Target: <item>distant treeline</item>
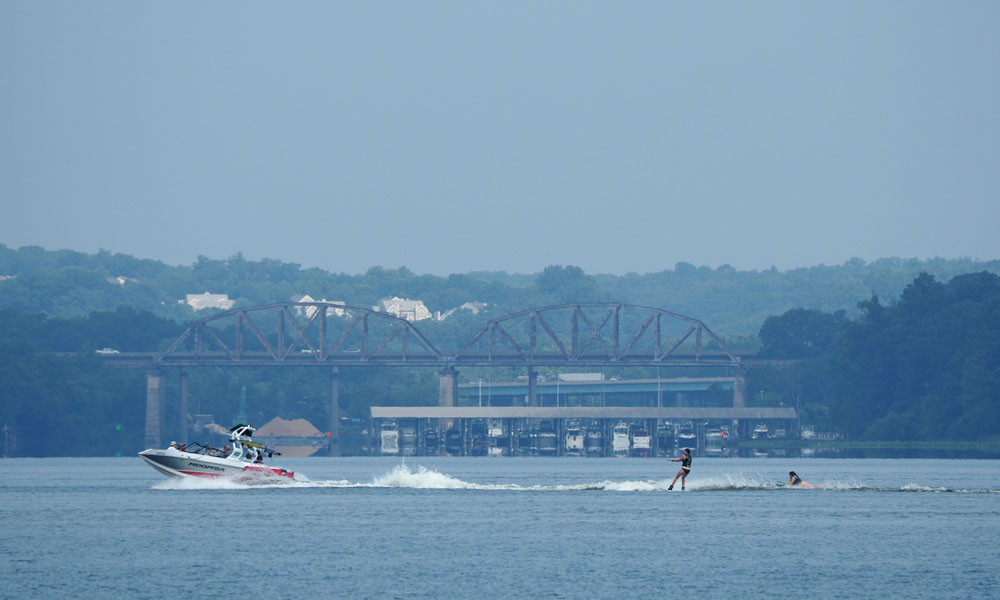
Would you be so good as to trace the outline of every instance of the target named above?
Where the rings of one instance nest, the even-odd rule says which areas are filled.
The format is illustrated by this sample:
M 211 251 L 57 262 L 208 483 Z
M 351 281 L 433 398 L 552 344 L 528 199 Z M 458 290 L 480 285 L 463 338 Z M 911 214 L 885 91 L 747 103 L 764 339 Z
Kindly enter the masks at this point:
M 38 247 L 8 248 L 0 244 L 0 277 L 10 277 L 0 281 L 0 307 L 60 317 L 85 316 L 93 312 L 110 312 L 123 305 L 183 323 L 207 315 L 179 302 L 186 294 L 225 293 L 241 307 L 288 301 L 295 294 L 368 308 L 382 298 L 392 296 L 422 300 L 430 310 L 444 312 L 468 302 L 487 302 L 487 312 L 472 320 L 479 322 L 523 309 L 570 302 L 614 301 L 658 308 L 700 319 L 718 334 L 738 345 L 755 336 L 766 318 L 798 307 L 830 312 L 842 310 L 850 317 L 858 315 L 857 303 L 875 295 L 886 301 L 895 300 L 910 281 L 923 271 L 944 282 L 959 274 L 984 271 L 1000 274 L 1000 261 L 889 259 L 866 262 L 857 258 L 835 266 L 820 266 L 790 270 L 739 271 L 725 265 L 714 269 L 683 263 L 657 273 L 616 275 L 588 275 L 575 266 L 551 266 L 534 275 L 482 272 L 446 276 L 418 275 L 403 267 L 395 269 L 375 267 L 360 275 L 339 274 L 270 259 L 249 262 L 240 253 L 224 261 L 200 257 L 190 266 L 176 266 L 103 251 L 91 255 L 67 250 L 49 251 Z

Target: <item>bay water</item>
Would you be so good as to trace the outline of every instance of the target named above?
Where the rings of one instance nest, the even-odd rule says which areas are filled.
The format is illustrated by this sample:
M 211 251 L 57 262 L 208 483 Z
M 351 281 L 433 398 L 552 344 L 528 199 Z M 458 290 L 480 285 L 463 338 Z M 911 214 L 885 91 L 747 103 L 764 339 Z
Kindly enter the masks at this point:
M 225 480 L 175 480 L 162 477 L 138 458 L 0 459 L 0 598 L 216 598 L 660 598 L 1000 598 L 1000 461 L 916 459 L 696 459 L 685 491 L 665 491 L 679 464 L 660 459 L 522 458 L 310 458 L 275 461 L 297 474 L 297 481 L 253 485 Z M 790 469 L 822 490 L 785 487 Z

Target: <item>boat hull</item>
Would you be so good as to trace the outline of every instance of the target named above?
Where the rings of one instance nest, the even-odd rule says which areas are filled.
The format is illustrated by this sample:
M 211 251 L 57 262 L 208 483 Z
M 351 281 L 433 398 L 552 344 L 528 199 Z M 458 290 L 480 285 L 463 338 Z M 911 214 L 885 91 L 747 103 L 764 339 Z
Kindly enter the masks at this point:
M 163 450 L 149 449 L 139 452 L 139 456 L 160 473 L 171 477 L 182 478 L 192 477 L 207 478 L 251 476 L 272 476 L 294 478 L 294 473 L 281 468 L 249 463 L 237 459 L 209 456 L 179 451 L 172 449 Z

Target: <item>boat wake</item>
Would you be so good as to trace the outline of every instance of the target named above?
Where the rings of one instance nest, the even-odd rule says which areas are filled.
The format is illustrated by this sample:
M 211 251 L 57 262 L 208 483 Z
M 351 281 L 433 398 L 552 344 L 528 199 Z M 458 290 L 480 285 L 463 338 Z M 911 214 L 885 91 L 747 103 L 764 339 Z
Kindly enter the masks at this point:
M 412 469 L 403 463 L 368 482 L 353 482 L 346 480 L 312 480 L 300 475 L 295 479 L 260 476 L 256 477 L 185 478 L 165 480 L 154 485 L 155 490 L 239 490 L 267 488 L 273 489 L 332 488 L 397 488 L 445 490 L 523 491 L 560 491 L 665 492 L 671 479 L 657 480 L 644 480 L 606 481 L 580 484 L 526 485 L 511 483 L 485 484 L 470 482 L 421 466 Z M 727 473 L 705 478 L 689 478 L 685 492 L 755 491 L 786 490 L 809 492 L 836 491 L 958 493 L 1000 493 L 999 489 L 957 489 L 924 486 L 913 483 L 894 488 L 871 487 L 855 480 L 831 480 L 817 483 L 817 488 L 790 487 L 784 482 L 766 478 L 758 473 Z M 676 484 L 673 491 L 680 491 Z
M 784 486 L 783 482 L 767 479 L 759 473 L 746 474 L 741 472 L 734 474 L 726 473 L 718 476 L 706 478 L 689 478 L 687 488 L 692 491 L 729 491 L 752 490 L 767 490 L 778 489 Z
M 158 490 L 234 490 L 267 487 L 294 487 L 297 482 L 291 478 L 279 477 L 265 473 L 255 473 L 247 472 L 229 476 L 211 477 L 186 477 L 180 478 L 172 477 L 154 484 L 152 488 Z M 302 483 L 308 483 L 307 479 Z
M 741 473 L 736 475 L 727 474 L 719 477 L 689 481 L 687 486 L 689 491 L 730 491 L 753 490 L 785 490 L 799 492 L 824 491 L 895 492 L 954 493 L 1000 493 L 1000 489 L 958 489 L 943 487 L 933 487 L 910 483 L 897 487 L 877 487 L 868 485 L 855 479 L 817 481 L 813 487 L 788 486 L 784 481 L 767 480 L 758 474 L 748 476 Z
M 344 481 L 319 481 L 306 483 L 310 487 L 359 487 L 382 488 L 445 489 L 500 491 L 564 491 L 587 490 L 629 491 L 653 490 L 666 487 L 665 483 L 653 481 L 632 481 L 574 484 L 538 485 L 525 485 L 513 483 L 501 483 L 487 484 L 470 482 L 421 466 L 412 469 L 405 464 L 400 464 L 383 475 L 375 477 L 370 483 L 351 483 Z

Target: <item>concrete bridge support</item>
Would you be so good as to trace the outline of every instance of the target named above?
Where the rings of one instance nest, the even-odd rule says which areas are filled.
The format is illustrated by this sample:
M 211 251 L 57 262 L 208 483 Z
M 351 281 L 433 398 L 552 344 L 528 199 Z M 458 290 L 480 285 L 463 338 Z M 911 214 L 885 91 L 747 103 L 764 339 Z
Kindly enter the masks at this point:
M 539 406 L 537 394 L 537 374 L 535 370 L 529 367 L 528 372 L 528 394 L 527 405 L 530 407 L 535 407 Z M 540 419 L 528 419 L 528 425 L 530 429 L 538 429 L 540 425 Z
M 163 372 L 157 368 L 147 370 L 147 389 L 145 435 L 144 441 L 146 448 L 163 448 L 163 433 L 165 417 L 164 386 Z
M 658 433 L 658 419 L 647 419 L 645 422 L 646 429 L 649 433 L 650 437 L 650 445 L 649 458 L 656 458 L 659 456 Z
M 186 371 L 182 369 L 180 371 L 180 394 L 178 431 L 178 435 L 177 439 L 178 443 L 187 445 L 188 441 L 187 403 L 188 395 L 188 375 Z
M 533 368 L 528 368 L 528 401 L 527 405 L 530 407 L 534 407 L 538 406 L 537 391 L 537 374 Z
M 458 396 L 458 371 L 450 366 L 443 369 L 439 372 L 439 406 L 444 407 L 455 407 Z M 452 428 L 454 422 L 450 419 L 444 419 L 439 422 L 439 429 L 443 431 Z
M 330 395 L 328 437 L 328 456 L 339 456 L 339 367 L 332 367 L 330 375 Z
M 746 370 L 741 368 L 734 373 L 733 394 L 733 408 L 743 408 L 746 406 L 747 390 L 746 380 L 747 372 Z
M 746 378 L 748 371 L 744 368 L 739 368 L 734 371 L 733 396 L 733 408 L 743 408 L 746 406 L 747 390 Z M 740 421 L 734 418 L 733 423 L 734 428 L 738 433 L 740 430 Z

